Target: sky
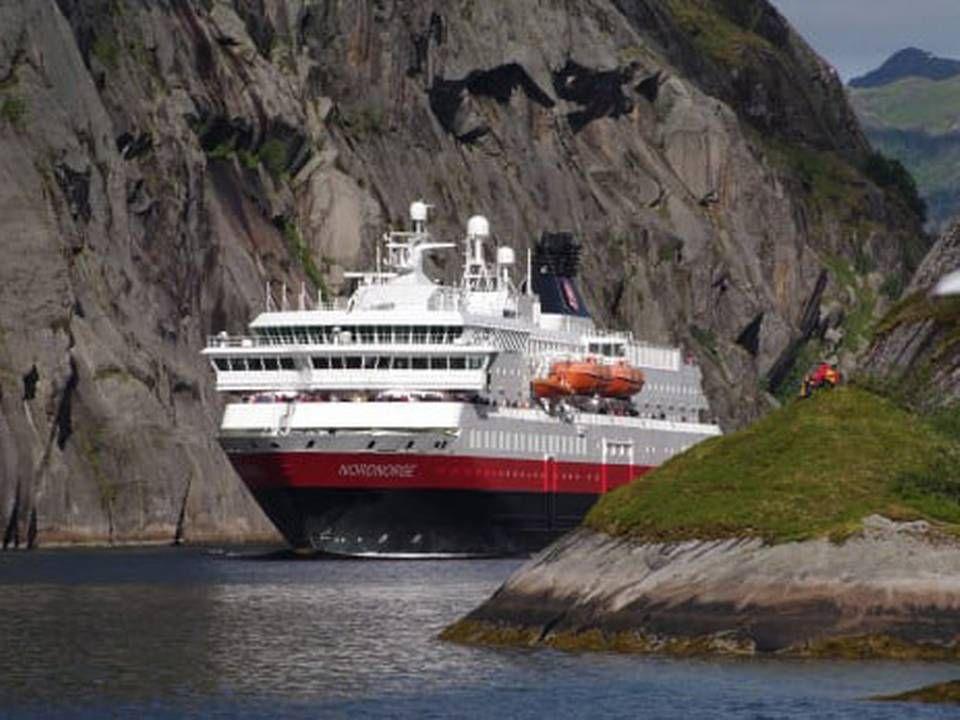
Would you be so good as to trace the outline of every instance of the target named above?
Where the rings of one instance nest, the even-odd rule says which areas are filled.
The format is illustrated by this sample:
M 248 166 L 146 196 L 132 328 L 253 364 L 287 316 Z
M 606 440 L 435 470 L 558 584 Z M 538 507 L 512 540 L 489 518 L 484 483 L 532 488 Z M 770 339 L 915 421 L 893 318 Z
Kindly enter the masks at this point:
M 960 0 L 770 0 L 820 55 L 836 67 L 845 82 L 874 69 L 895 52 L 906 47 L 918 47 L 940 56 L 960 59 Z

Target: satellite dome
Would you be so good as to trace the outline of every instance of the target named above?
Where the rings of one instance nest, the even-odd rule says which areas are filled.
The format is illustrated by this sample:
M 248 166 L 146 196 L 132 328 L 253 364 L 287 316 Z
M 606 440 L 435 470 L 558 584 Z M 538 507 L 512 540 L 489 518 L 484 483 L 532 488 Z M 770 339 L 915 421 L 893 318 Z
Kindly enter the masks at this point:
M 467 236 L 485 237 L 489 237 L 490 233 L 489 222 L 484 216 L 478 215 L 469 218 L 467 226 Z
M 411 220 L 415 222 L 427 222 L 428 205 L 422 201 L 414 201 L 410 207 L 410 212 Z

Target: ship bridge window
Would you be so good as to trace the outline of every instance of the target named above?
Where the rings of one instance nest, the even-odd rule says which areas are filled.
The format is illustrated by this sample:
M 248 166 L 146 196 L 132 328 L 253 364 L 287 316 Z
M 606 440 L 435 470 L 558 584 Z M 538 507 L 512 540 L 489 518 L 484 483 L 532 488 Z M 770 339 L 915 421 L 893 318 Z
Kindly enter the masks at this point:
M 423 369 L 427 369 L 428 365 L 428 361 L 426 357 L 412 357 L 412 368 L 416 370 Z
M 290 357 L 281 357 L 280 360 L 280 365 L 281 369 L 287 370 L 291 370 L 295 369 L 294 359 Z
M 394 369 L 401 369 L 405 370 L 410 368 L 410 358 L 401 356 L 399 357 L 395 357 L 393 361 L 393 365 Z
M 430 343 L 441 343 L 444 341 L 445 333 L 445 328 L 442 326 L 434 326 L 430 328 Z
M 380 343 L 388 343 L 392 342 L 392 328 L 388 326 L 377 326 L 376 329 L 377 341 Z
M 263 359 L 264 369 L 267 370 L 277 370 L 279 366 L 277 358 L 273 357 L 268 357 Z
M 484 364 L 484 358 L 481 356 L 473 356 L 468 359 L 468 367 L 475 370 L 483 368 Z
M 330 365 L 331 369 L 343 369 L 343 357 L 335 356 L 330 358 Z
M 408 344 L 410 341 L 410 328 L 406 326 L 400 326 L 395 329 L 394 338 L 395 336 L 395 342 L 401 344 Z
M 376 356 L 365 356 L 363 359 L 363 369 L 375 369 L 377 365 L 377 360 Z
M 345 358 L 344 357 L 346 369 L 360 369 L 362 365 L 362 358 L 357 356 L 349 356 Z
M 390 364 L 391 358 L 388 356 L 380 356 L 377 358 L 376 369 L 390 369 Z
M 316 356 L 312 358 L 312 364 L 315 369 L 319 369 L 324 370 L 329 368 L 330 363 L 328 357 L 320 357 Z
M 230 369 L 234 371 L 242 371 L 246 369 L 245 362 L 243 358 L 231 358 L 230 363 Z
M 459 357 L 455 356 L 451 357 L 449 361 L 451 370 L 462 370 L 466 368 L 466 358 L 461 356 Z
M 222 371 L 226 371 L 229 367 L 228 361 L 224 358 L 214 358 L 214 364 L 217 369 Z
M 248 369 L 252 371 L 262 371 L 263 367 L 262 359 L 258 357 L 252 357 L 247 359 Z
M 373 326 L 362 326 L 359 328 L 360 342 L 364 344 L 371 344 L 375 342 L 375 330 Z
M 446 357 L 430 357 L 430 369 L 435 370 L 444 370 L 448 369 L 448 361 Z
M 420 344 L 426 343 L 428 338 L 428 329 L 424 326 L 416 326 L 413 328 L 413 332 L 412 339 L 413 343 Z

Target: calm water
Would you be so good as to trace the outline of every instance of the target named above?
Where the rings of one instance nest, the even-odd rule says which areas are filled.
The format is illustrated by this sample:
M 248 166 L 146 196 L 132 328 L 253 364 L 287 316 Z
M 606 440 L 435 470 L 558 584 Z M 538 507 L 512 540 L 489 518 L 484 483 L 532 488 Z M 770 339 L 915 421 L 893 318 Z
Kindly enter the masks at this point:
M 305 561 L 259 553 L 193 549 L 38 552 L 0 555 L 0 717 L 118 717 L 159 718 L 193 716 L 235 718 L 273 717 L 682 718 L 943 718 L 960 716 L 960 710 L 871 703 L 861 698 L 960 676 L 960 666 L 941 664 L 847 663 L 772 661 L 684 661 L 604 655 L 570 655 L 548 651 L 501 651 L 464 648 L 436 641 L 437 631 L 485 598 L 519 564 L 515 561 L 421 562 Z

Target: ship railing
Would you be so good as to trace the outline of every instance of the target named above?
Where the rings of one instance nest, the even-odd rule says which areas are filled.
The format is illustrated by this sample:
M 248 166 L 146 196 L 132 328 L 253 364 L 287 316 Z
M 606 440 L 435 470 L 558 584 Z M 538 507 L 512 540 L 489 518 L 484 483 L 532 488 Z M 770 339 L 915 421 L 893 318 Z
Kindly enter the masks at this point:
M 479 334 L 454 335 L 423 333 L 409 333 L 404 335 L 380 336 L 362 334 L 348 339 L 342 336 L 326 335 L 243 336 L 212 335 L 207 338 L 207 348 L 214 349 L 278 348 L 293 346 L 320 346 L 335 347 L 384 346 L 435 345 L 460 347 L 467 346 L 485 346 L 490 344 L 490 338 Z
M 581 412 L 574 412 L 570 420 L 576 425 L 591 425 L 596 426 L 613 425 L 643 429 L 651 429 L 690 433 L 701 433 L 711 435 L 720 435 L 720 428 L 714 424 L 665 419 L 643 418 Z M 559 417 L 548 415 L 542 411 L 534 408 L 521 408 L 499 407 L 494 412 L 501 417 L 520 420 L 535 420 L 541 422 L 555 422 L 559 424 L 566 422 Z

